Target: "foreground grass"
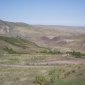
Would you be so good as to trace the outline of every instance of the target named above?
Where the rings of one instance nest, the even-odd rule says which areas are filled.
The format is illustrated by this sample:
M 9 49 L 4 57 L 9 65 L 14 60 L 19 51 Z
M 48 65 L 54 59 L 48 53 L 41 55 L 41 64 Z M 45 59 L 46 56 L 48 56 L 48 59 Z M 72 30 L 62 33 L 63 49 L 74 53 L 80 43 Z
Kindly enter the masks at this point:
M 0 69 L 0 85 L 41 85 L 38 83 L 34 81 L 36 81 L 36 77 L 40 76 L 41 78 L 42 76 L 45 77 L 46 81 L 45 79 L 45 83 L 40 84 L 43 85 L 85 85 L 85 65 L 62 65 L 60 66 L 43 66 L 39 67 L 41 66 L 33 67 L 9 67 L 1 66 Z M 37 78 L 40 80 L 43 80 L 41 79 Z

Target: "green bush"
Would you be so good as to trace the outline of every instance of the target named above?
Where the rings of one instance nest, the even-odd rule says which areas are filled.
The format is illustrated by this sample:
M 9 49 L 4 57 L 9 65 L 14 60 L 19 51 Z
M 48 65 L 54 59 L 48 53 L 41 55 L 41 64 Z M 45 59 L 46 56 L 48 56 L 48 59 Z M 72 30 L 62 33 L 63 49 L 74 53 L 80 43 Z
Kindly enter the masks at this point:
M 46 77 L 42 75 L 38 75 L 38 77 L 37 75 L 34 82 L 37 84 L 41 85 L 45 85 L 46 81 L 47 81 Z
M 41 52 L 41 53 L 52 54 L 61 54 L 61 52 L 56 50 L 47 49 L 42 51 Z
M 66 53 L 75 57 L 76 58 L 80 58 L 85 54 L 83 54 L 80 52 L 73 51 L 71 52 L 66 52 Z

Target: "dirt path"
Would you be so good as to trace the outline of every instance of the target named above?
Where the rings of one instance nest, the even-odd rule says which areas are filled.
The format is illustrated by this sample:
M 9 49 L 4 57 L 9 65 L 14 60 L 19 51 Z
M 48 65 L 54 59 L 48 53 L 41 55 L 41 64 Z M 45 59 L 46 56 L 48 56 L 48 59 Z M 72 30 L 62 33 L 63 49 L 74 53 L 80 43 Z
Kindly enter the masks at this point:
M 81 64 L 85 64 L 85 60 L 62 60 L 64 61 L 58 60 L 60 61 L 51 61 L 45 62 L 35 63 L 31 63 L 28 65 L 12 65 L 0 64 L 0 66 L 9 67 L 40 67 L 43 66 L 41 67 L 46 66 L 51 66 L 62 65 L 66 65 L 64 64 L 70 65 L 75 64 L 73 65 Z
M 85 60 L 61 60 L 57 61 L 50 61 L 37 63 L 32 63 L 28 65 L 36 65 L 34 66 L 39 65 L 49 65 L 47 66 L 52 65 L 56 65 L 60 64 L 58 65 L 65 64 L 85 64 Z

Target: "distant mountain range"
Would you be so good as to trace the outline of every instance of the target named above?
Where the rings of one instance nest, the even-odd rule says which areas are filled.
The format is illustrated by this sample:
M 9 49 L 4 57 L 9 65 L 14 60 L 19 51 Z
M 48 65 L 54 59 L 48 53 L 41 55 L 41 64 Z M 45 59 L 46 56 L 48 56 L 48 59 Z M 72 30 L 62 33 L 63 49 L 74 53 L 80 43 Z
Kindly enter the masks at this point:
M 32 25 L 20 22 L 11 22 L 0 20 L 0 35 L 1 37 L 3 36 L 8 39 L 9 38 L 14 38 L 14 39 L 17 44 L 16 40 L 17 41 L 16 39 L 21 39 L 26 40 L 30 42 L 36 43 L 37 46 L 56 49 L 63 50 L 65 51 L 70 50 L 85 51 L 85 27 L 71 26 L 66 26 L 50 25 Z M 8 43 L 7 41 L 2 40 L 3 38 L 0 38 L 0 43 L 2 43 L 2 41 Z

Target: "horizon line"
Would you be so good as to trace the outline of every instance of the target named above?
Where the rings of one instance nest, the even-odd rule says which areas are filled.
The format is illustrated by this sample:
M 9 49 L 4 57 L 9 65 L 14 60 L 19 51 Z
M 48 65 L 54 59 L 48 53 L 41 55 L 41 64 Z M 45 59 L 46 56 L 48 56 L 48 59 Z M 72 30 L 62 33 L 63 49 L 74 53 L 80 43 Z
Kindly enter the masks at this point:
M 0 19 L 0 21 L 8 22 L 15 23 L 22 23 L 30 25 L 34 25 L 43 26 L 56 26 L 69 27 L 85 27 L 85 26 L 77 25 L 70 25 L 58 24 L 38 24 L 28 23 L 23 21 L 19 21 L 7 20 Z

